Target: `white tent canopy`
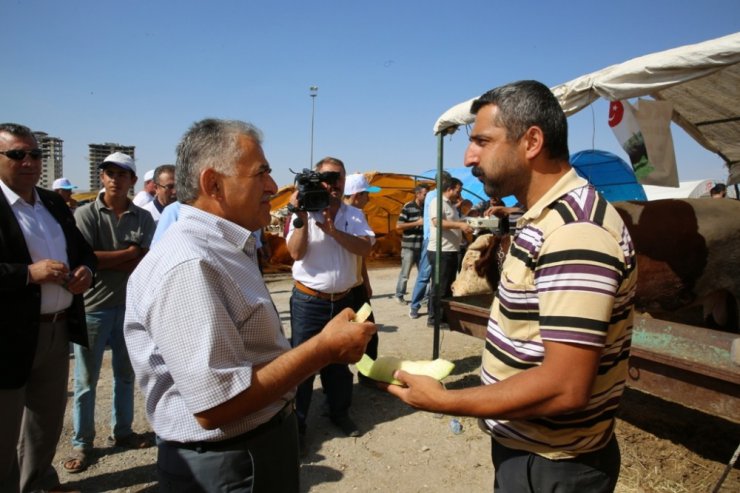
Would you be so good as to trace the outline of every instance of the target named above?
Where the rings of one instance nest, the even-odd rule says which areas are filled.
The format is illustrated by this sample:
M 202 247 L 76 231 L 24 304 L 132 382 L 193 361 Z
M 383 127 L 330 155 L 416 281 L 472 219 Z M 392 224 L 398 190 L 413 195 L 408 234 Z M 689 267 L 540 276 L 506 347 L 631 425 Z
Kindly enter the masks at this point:
M 727 36 L 692 45 L 685 46 L 643 56 L 582 76 L 552 89 L 567 115 L 573 115 L 600 97 L 613 101 L 645 96 L 671 102 L 674 109 L 673 120 L 705 148 L 720 155 L 730 168 L 730 183 L 740 182 L 740 166 L 732 166 L 740 162 L 740 32 Z M 469 111 L 473 98 L 451 108 L 441 115 L 434 126 L 435 135 L 453 133 L 458 126 L 474 122 L 474 117 Z
M 648 200 L 670 199 L 681 198 L 693 198 L 710 197 L 709 190 L 718 182 L 710 179 L 698 180 L 680 182 L 679 188 L 671 187 L 667 187 L 651 185 L 642 185 Z

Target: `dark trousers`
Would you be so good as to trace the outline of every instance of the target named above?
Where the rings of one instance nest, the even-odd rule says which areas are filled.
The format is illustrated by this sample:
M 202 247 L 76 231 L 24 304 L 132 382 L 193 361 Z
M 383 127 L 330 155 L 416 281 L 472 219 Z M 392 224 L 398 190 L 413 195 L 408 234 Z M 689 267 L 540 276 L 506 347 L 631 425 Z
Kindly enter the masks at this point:
M 290 301 L 291 319 L 291 347 L 296 347 L 319 333 L 328 322 L 338 313 L 347 307 L 353 307 L 354 297 L 350 294 L 337 301 L 324 300 L 304 293 L 294 288 Z M 320 370 L 320 377 L 329 409 L 329 418 L 337 418 L 347 415 L 351 402 L 352 396 L 353 376 L 347 364 L 331 364 Z M 298 386 L 296 397 L 296 412 L 300 433 L 305 432 L 307 418 L 312 396 L 314 376 L 312 375 Z
M 360 284 L 352 289 L 350 294 L 353 298 L 353 302 L 352 306 L 353 310 L 357 311 L 366 303 L 370 304 L 370 299 L 367 294 L 367 291 L 364 284 Z M 377 333 L 375 333 L 368 342 L 365 353 L 374 360 L 377 359 L 379 339 Z M 375 318 L 372 312 L 366 321 L 375 323 Z
M 59 477 L 52 464 L 56 448 L 62 431 L 66 404 L 69 363 L 69 340 L 66 320 L 52 323 L 41 323 L 32 368 L 27 381 L 22 387 L 15 389 L 0 389 L 0 492 L 21 493 L 50 489 L 59 483 Z
M 183 448 L 169 442 L 159 441 L 157 466 L 159 483 L 158 490 L 163 493 L 188 493 L 221 492 L 248 493 L 299 492 L 299 462 L 297 421 L 294 412 L 258 433 L 245 435 L 243 440 L 230 439 L 226 445 L 215 443 L 213 449 Z
M 439 305 L 441 298 L 449 297 L 452 295 L 451 286 L 455 279 L 457 273 L 458 257 L 457 252 L 440 252 L 439 279 L 439 299 L 435 299 L 434 292 L 435 287 L 434 280 L 435 275 L 434 273 L 436 252 L 432 251 L 427 251 L 428 259 L 432 269 L 432 276 L 431 280 L 429 310 L 427 324 L 432 325 L 435 321 L 435 307 Z M 442 313 L 440 321 L 444 321 L 444 316 Z
M 559 460 L 551 460 L 535 454 L 506 447 L 492 439 L 492 459 L 494 467 L 494 493 L 548 492 L 566 493 L 570 492 L 609 493 L 614 491 L 619 474 L 621 458 L 616 436 L 614 436 L 605 447 L 597 451 L 581 455 L 573 459 Z

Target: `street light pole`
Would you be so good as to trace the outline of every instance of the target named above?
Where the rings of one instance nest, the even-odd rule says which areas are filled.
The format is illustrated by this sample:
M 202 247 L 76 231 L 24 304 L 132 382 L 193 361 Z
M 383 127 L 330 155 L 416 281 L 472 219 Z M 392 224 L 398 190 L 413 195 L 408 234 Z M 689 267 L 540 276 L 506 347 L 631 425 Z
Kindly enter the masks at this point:
M 317 94 L 318 90 L 318 86 L 309 86 L 310 95 L 312 102 L 311 125 L 311 144 L 309 169 L 313 168 L 313 159 L 314 137 L 314 125 L 315 105 L 315 101 Z

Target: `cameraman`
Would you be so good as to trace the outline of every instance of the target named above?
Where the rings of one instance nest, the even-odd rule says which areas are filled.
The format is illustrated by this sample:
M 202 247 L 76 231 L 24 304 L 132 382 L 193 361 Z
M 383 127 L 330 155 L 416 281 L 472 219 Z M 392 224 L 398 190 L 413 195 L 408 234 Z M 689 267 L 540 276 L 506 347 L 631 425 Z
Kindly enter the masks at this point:
M 302 209 L 298 190 L 291 196 L 290 203 L 296 212 L 292 216 L 287 239 L 287 248 L 294 261 L 292 271 L 295 284 L 290 301 L 291 317 L 291 343 L 294 348 L 317 334 L 335 314 L 352 304 L 351 288 L 361 282 L 360 259 L 369 254 L 374 240 L 374 234 L 361 211 L 342 202 L 345 184 L 345 169 L 342 160 L 326 157 L 317 163 L 314 170 L 322 175 L 321 184 L 329 193 L 329 206 L 321 212 L 308 212 Z M 355 437 L 361 435 L 348 413 L 352 395 L 353 376 L 346 364 L 333 364 L 323 368 L 320 373 L 322 385 L 326 395 L 329 418 L 345 435 Z M 296 413 L 299 423 L 299 435 L 302 452 L 305 452 L 306 423 L 313 387 L 313 375 L 299 385 L 296 397 Z

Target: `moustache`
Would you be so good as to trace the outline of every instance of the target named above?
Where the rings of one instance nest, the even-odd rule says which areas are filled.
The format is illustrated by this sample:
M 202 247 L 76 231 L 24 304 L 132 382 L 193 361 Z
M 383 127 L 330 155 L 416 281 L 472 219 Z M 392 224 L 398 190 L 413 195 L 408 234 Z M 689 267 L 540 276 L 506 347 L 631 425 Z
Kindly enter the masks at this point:
M 474 167 L 471 169 L 471 173 L 474 177 L 479 178 L 483 177 L 484 175 L 483 171 L 478 167 Z

